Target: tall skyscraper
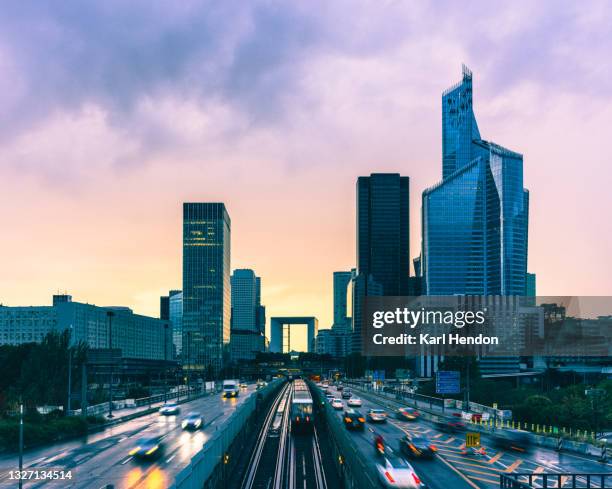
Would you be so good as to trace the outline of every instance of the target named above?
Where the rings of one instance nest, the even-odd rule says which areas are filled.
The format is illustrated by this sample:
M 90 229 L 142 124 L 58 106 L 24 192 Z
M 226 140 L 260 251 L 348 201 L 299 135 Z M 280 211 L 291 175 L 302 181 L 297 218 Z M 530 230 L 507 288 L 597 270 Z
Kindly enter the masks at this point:
M 231 294 L 232 304 L 231 327 L 231 354 L 232 360 L 250 360 L 255 358 L 256 354 L 265 350 L 265 309 L 261 304 L 261 279 L 255 275 L 254 271 L 250 269 L 236 269 L 231 277 Z
M 230 339 L 231 298 L 230 275 L 230 253 L 231 223 L 229 215 L 223 203 L 183 203 L 183 364 L 189 369 L 202 371 L 211 368 L 216 375 L 222 367 L 224 351 Z
M 357 184 L 357 273 L 370 278 L 382 287 L 383 295 L 390 296 L 406 295 L 408 288 L 408 279 L 410 271 L 409 236 L 409 177 L 402 177 L 398 174 L 372 174 L 368 177 L 359 177 Z
M 472 107 L 472 72 L 464 66 L 462 81 L 444 92 L 442 98 L 443 142 L 443 180 L 422 193 L 422 223 L 423 233 L 421 266 L 423 278 L 424 294 L 431 295 L 473 294 L 478 295 L 524 295 L 527 266 L 528 212 L 529 194 L 523 187 L 523 155 L 481 139 Z
M 372 174 L 368 177 L 359 177 L 357 183 L 357 275 L 353 281 L 353 334 L 352 351 L 357 352 L 361 351 L 361 309 L 364 297 L 374 295 L 396 296 L 407 295 L 410 289 L 409 218 L 409 177 L 403 177 L 398 174 Z
M 251 269 L 236 269 L 231 277 L 231 295 L 232 311 L 231 322 L 232 330 L 240 330 L 257 332 L 257 307 L 259 306 L 261 281 Z
M 184 359 L 182 355 L 183 329 L 182 325 L 183 311 L 183 296 L 182 291 L 176 290 L 171 290 L 169 294 L 169 304 L 168 308 L 170 321 L 172 329 L 172 338 L 175 357 L 180 358 L 182 363 Z
M 347 308 L 348 303 L 347 299 L 348 293 L 348 287 L 351 281 L 352 276 L 352 272 L 348 271 L 337 271 L 333 273 L 333 291 L 334 297 L 333 308 L 333 325 L 345 325 L 349 317 L 349 312 Z

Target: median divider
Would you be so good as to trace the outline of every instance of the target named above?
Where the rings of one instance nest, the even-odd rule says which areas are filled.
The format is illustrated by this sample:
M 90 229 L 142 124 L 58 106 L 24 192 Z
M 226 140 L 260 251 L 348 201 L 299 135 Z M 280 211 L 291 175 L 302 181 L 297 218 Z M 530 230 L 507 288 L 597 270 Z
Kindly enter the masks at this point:
M 344 426 L 342 421 L 335 413 L 329 402 L 326 402 L 320 390 L 311 384 L 311 390 L 314 400 L 319 408 L 318 415 L 324 417 L 326 428 L 324 436 L 328 436 L 335 466 L 339 474 L 342 487 L 353 489 L 370 489 L 378 486 L 378 478 L 375 466 L 371 461 L 374 456 L 374 449 L 373 440 L 371 446 L 372 456 L 368 457 L 358 449 L 355 440 Z

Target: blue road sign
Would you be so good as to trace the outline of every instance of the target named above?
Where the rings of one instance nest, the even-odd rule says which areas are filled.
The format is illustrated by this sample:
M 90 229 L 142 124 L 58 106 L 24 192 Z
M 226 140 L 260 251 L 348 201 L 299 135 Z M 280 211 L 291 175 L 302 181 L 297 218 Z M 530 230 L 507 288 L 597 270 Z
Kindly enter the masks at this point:
M 436 394 L 457 394 L 461 392 L 460 387 L 460 371 L 438 371 L 436 375 Z

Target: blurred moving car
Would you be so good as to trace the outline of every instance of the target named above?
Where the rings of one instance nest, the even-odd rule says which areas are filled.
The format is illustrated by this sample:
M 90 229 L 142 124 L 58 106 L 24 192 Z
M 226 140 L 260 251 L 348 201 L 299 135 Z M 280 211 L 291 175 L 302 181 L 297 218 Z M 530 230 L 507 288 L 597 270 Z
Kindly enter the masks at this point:
M 336 409 L 338 410 L 343 408 L 343 403 L 341 399 L 335 398 L 333 400 L 332 398 L 331 404 L 332 408 Z
M 201 414 L 196 412 L 191 412 L 186 416 L 181 425 L 184 430 L 198 430 L 203 426 L 204 422 L 203 418 Z
M 408 434 L 400 439 L 400 451 L 406 456 L 414 458 L 433 458 L 437 449 L 427 437 Z
M 362 414 L 358 411 L 353 409 L 348 409 L 344 411 L 343 419 L 345 426 L 348 430 L 363 430 L 365 426 L 365 419 Z
M 336 390 L 340 392 L 343 391 L 344 387 L 344 386 L 340 384 L 341 385 L 337 385 L 336 388 Z
M 240 390 L 238 381 L 234 379 L 227 379 L 223 381 L 222 387 L 223 397 L 230 398 L 239 396 Z
M 419 412 L 415 409 L 409 408 L 399 408 L 396 413 L 396 415 L 397 419 L 405 421 L 413 421 L 417 420 L 419 416 Z
M 334 395 L 332 393 L 329 392 L 325 393 L 325 395 L 326 399 L 330 400 L 330 401 L 334 399 Z
M 245 382 L 241 382 L 239 386 L 242 389 L 246 389 L 248 388 L 248 384 Z
M 351 397 L 347 402 L 348 406 L 353 407 L 361 407 L 362 405 L 362 400 L 358 398 L 354 397 Z
M 266 382 L 260 379 L 260 380 L 257 381 L 256 385 L 256 389 L 260 389 L 266 386 L 267 384 Z
M 372 423 L 383 423 L 387 421 L 387 413 L 382 409 L 370 409 L 367 413 L 367 420 Z
M 348 389 L 343 389 L 341 397 L 344 399 L 350 399 L 352 396 L 352 392 Z
M 503 448 L 524 452 L 529 450 L 531 445 L 531 440 L 530 435 L 528 432 L 516 429 L 504 429 L 502 430 L 497 430 L 493 436 L 493 440 L 495 444 Z
M 437 430 L 450 433 L 455 433 L 464 431 L 467 429 L 465 424 L 459 420 L 452 420 L 448 421 L 438 421 L 434 423 Z
M 128 454 L 138 459 L 155 459 L 163 454 L 164 447 L 160 438 L 148 436 L 150 437 L 143 437 L 138 440 L 135 447 Z
M 167 403 L 162 406 L 159 410 L 159 414 L 167 416 L 172 415 L 176 415 L 180 414 L 180 409 L 178 405 L 174 402 L 170 402 L 172 403 Z
M 376 466 L 380 482 L 384 487 L 406 489 L 422 489 L 426 486 L 417 475 L 413 468 L 407 461 L 402 458 L 392 454 L 386 454 L 377 464 Z

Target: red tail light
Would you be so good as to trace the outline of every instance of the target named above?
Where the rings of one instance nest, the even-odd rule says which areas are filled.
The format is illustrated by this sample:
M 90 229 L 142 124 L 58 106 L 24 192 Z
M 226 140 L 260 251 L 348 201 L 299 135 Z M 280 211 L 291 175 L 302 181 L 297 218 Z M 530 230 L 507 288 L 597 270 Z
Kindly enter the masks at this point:
M 296 422 L 300 423 L 299 422 L 300 420 L 299 416 L 296 416 Z
M 306 422 L 310 422 L 310 419 L 308 415 L 306 418 Z
M 385 475 L 389 481 L 391 483 L 395 483 L 395 481 L 391 475 L 387 470 L 385 473 Z
M 419 485 L 421 484 L 421 481 L 419 477 L 418 477 L 413 471 L 412 476 L 416 484 Z

